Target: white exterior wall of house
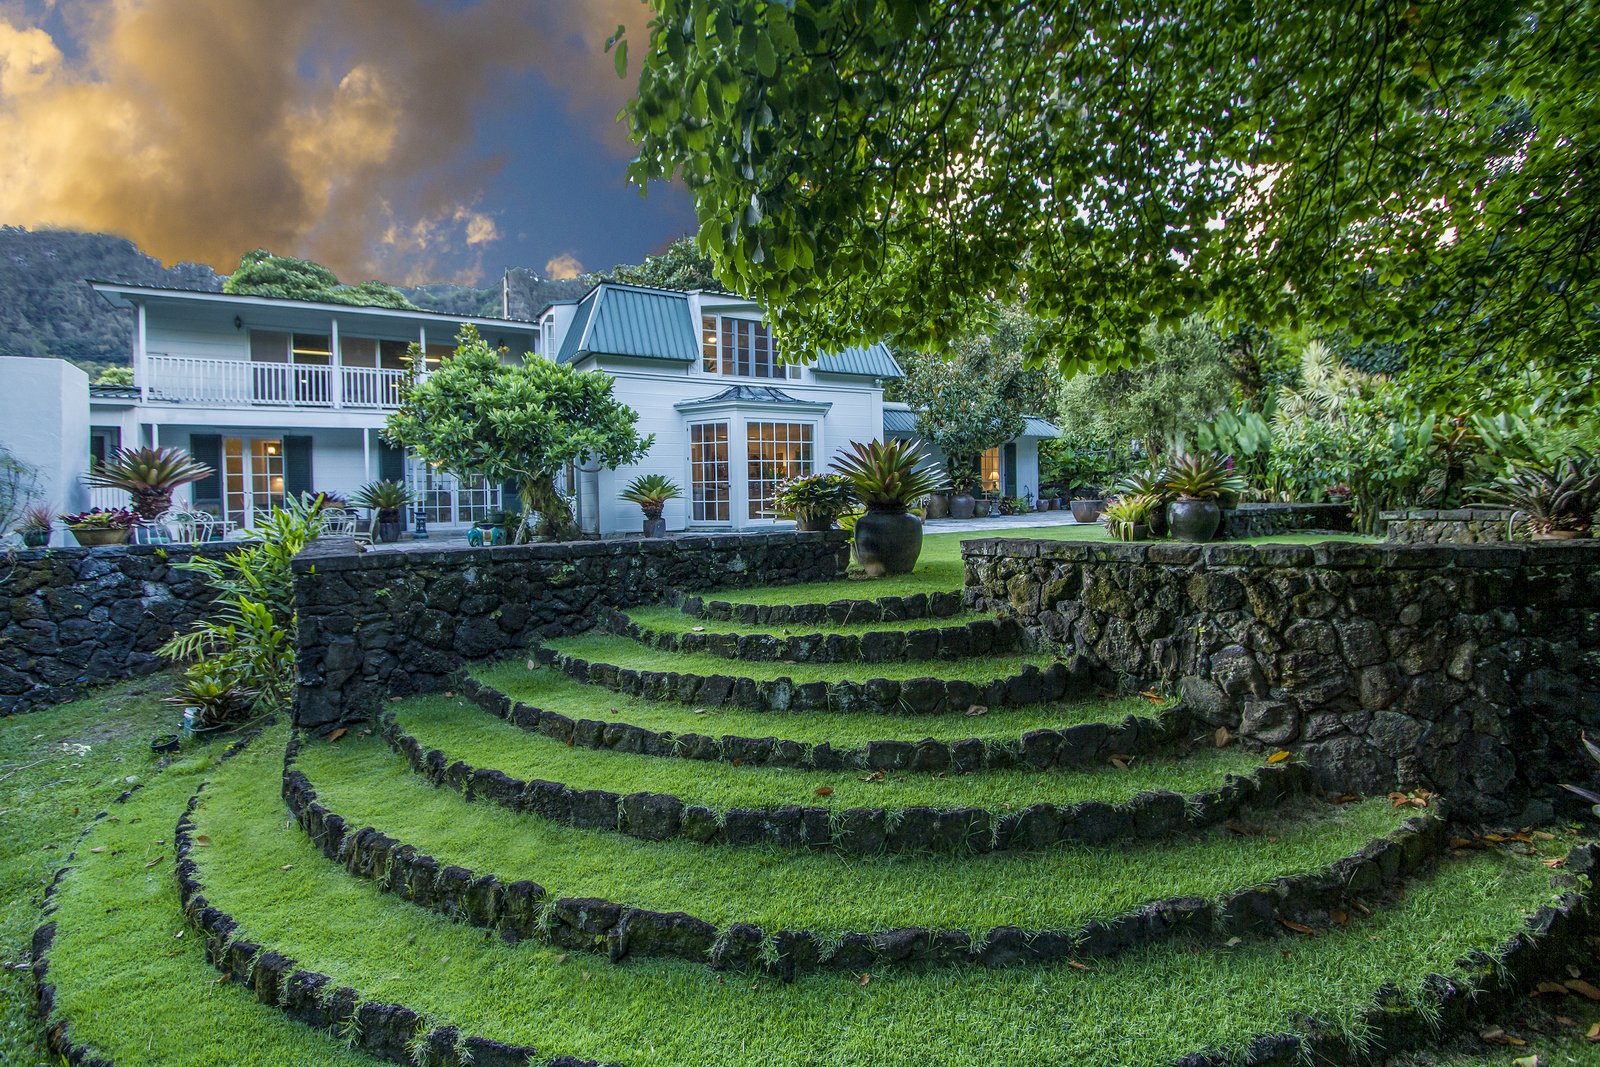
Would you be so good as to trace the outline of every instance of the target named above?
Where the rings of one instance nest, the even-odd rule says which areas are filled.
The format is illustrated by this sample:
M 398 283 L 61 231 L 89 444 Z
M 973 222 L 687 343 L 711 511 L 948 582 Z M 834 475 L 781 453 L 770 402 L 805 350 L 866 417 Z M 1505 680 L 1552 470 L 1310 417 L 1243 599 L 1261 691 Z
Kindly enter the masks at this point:
M 38 480 L 36 502 L 58 513 L 85 510 L 90 506 L 89 492 L 82 480 L 88 464 L 88 377 L 82 370 L 62 360 L 30 357 L 0 357 L 0 443 L 21 461 L 34 468 Z M 51 544 L 68 544 L 68 534 L 58 528 Z

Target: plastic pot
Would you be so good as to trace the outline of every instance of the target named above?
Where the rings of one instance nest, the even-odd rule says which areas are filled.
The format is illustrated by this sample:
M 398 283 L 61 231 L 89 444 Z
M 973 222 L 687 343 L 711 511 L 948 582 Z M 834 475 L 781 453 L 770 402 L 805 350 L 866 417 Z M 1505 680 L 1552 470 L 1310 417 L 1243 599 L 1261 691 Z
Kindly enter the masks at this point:
M 857 520 L 854 531 L 856 557 L 869 577 L 910 573 L 919 557 L 923 538 L 923 525 L 920 519 L 906 512 L 873 511 L 869 510 Z
M 1214 536 L 1221 519 L 1221 509 L 1214 500 L 1178 499 L 1168 505 L 1168 524 L 1173 537 L 1184 542 L 1197 543 L 1210 541 Z

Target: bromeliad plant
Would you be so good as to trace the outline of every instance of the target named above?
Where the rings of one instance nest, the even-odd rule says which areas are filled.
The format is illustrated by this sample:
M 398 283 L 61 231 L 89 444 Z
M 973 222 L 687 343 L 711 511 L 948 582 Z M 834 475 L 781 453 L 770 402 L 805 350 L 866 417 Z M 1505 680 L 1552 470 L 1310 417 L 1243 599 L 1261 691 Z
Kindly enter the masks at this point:
M 774 508 L 779 514 L 795 518 L 804 527 L 824 530 L 831 528 L 838 517 L 851 509 L 855 503 L 855 491 L 853 483 L 843 475 L 831 474 L 806 474 L 783 479 L 775 485 L 773 497 Z
M 214 474 L 213 468 L 196 460 L 187 450 L 175 447 L 159 448 L 142 446 L 138 448 L 118 449 L 109 461 L 92 469 L 85 480 L 90 486 L 125 490 L 131 494 L 134 510 L 142 520 L 153 520 L 171 507 L 173 492 L 179 487 L 199 481 Z
M 1213 453 L 1187 453 L 1178 457 L 1169 465 L 1159 483 L 1159 489 L 1177 499 L 1190 500 L 1216 500 L 1226 492 L 1242 492 L 1248 487 L 1244 480 L 1232 471 L 1226 458 Z
M 89 531 L 100 530 L 128 530 L 139 521 L 139 517 L 134 511 L 125 508 L 104 510 L 95 508 L 87 512 L 63 514 L 59 517 L 68 529 Z
M 944 474 L 937 465 L 926 463 L 926 456 L 919 444 L 909 440 L 896 439 L 888 441 L 854 442 L 834 459 L 833 466 L 851 484 L 856 498 L 870 512 L 905 513 L 922 497 L 945 486 Z
M 1152 514 L 1162 504 L 1158 497 L 1141 494 L 1134 494 L 1121 497 L 1108 503 L 1100 519 L 1111 537 L 1123 541 L 1139 540 L 1143 530 L 1149 526 Z
M 1593 454 L 1580 450 L 1552 462 L 1532 461 L 1514 464 L 1491 483 L 1476 487 L 1475 493 L 1482 502 L 1508 507 L 1525 516 L 1528 527 L 1537 537 L 1582 537 L 1591 531 L 1596 512 L 1600 510 L 1600 460 Z
M 682 497 L 682 488 L 673 480 L 660 474 L 650 474 L 637 477 L 625 487 L 619 498 L 640 505 L 646 522 L 661 520 L 666 502 Z
M 1591 810 L 1596 816 L 1600 816 L 1600 795 L 1587 789 L 1563 783 L 1562 788 L 1593 804 Z M 1596 764 L 1600 766 L 1600 748 L 1585 735 L 1582 739 L 1582 743 L 1588 755 Z

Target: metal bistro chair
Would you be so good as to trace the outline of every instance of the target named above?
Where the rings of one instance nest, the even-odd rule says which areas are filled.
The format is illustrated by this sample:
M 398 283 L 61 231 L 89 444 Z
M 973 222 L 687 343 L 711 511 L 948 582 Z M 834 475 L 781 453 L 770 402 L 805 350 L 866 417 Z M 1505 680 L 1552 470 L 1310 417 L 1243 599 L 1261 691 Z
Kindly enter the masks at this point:
M 346 508 L 329 508 L 322 511 L 320 536 L 333 537 L 356 537 L 360 525 L 360 516 L 356 511 Z

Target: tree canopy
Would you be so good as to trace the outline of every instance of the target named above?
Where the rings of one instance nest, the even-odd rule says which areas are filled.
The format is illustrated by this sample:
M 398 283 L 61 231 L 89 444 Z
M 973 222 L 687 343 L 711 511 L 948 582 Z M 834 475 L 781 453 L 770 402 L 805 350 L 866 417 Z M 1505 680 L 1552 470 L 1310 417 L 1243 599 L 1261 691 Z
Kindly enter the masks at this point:
M 304 259 L 275 255 L 265 249 L 257 249 L 243 254 L 238 268 L 221 287 L 225 293 L 410 310 L 417 307 L 395 288 L 379 281 L 367 281 L 346 287 L 328 267 Z
M 654 439 L 636 433 L 637 413 L 614 398 L 612 377 L 599 372 L 578 372 L 570 366 L 535 357 L 509 364 L 467 324 L 458 335 L 456 353 L 425 377 L 409 380 L 402 392 L 400 407 L 387 419 L 383 437 L 392 444 L 408 447 L 424 460 L 461 475 L 483 477 L 494 483 L 514 482 L 519 486 L 526 519 L 539 514 L 541 535 L 560 538 L 574 532 L 570 508 L 553 481 L 567 463 L 592 459 L 611 469 L 635 461 L 647 453 Z
M 674 240 L 663 252 L 647 256 L 641 263 L 634 265 L 619 265 L 597 275 L 598 280 L 677 290 L 721 290 L 724 286 L 718 281 L 712 258 L 697 247 L 694 238 L 685 236 Z
M 760 300 L 790 348 L 827 351 L 888 336 L 927 349 L 958 336 L 983 304 L 1017 293 L 1042 323 L 1042 352 L 1069 369 L 1122 363 L 1141 354 L 1143 327 L 1207 309 L 1225 329 L 1289 321 L 1350 330 L 1353 344 L 1401 346 L 1409 370 L 1460 396 L 1516 366 L 1538 364 L 1581 381 L 1600 347 L 1600 111 L 1591 101 L 1600 70 L 1600 0 L 1400 0 L 1334 7 L 1284 0 L 1218 4 L 1199 0 L 1112 0 L 1091 6 L 1032 0 L 653 0 L 657 11 L 629 120 L 640 149 L 632 174 L 640 182 L 676 176 L 695 196 L 701 246 L 727 283 Z

